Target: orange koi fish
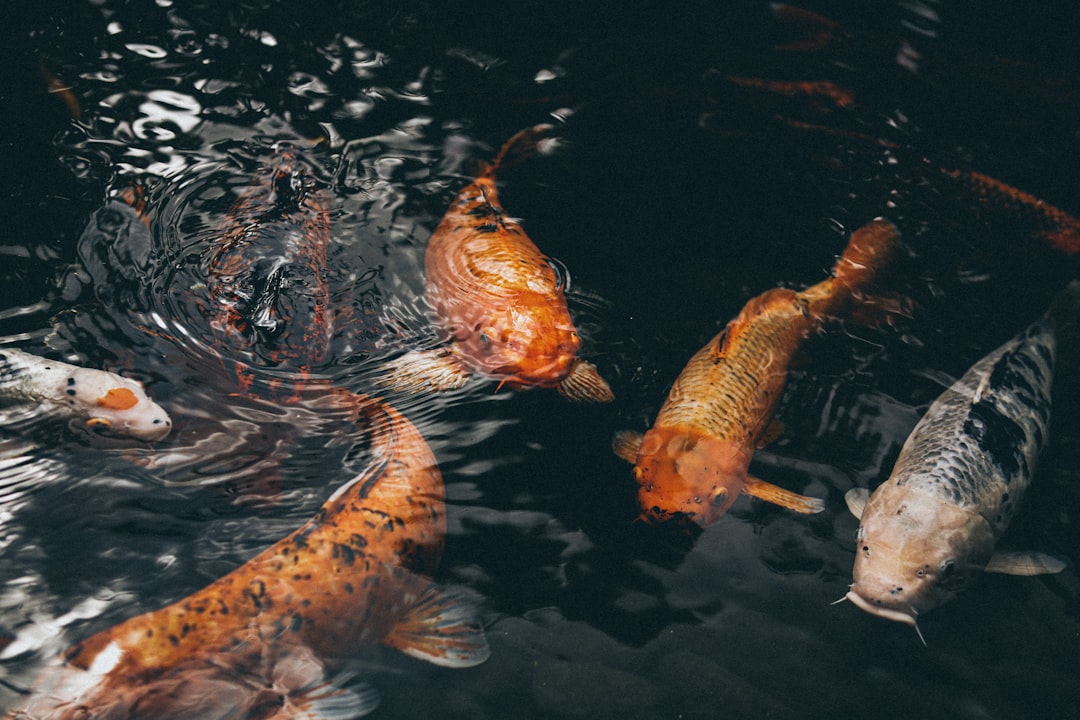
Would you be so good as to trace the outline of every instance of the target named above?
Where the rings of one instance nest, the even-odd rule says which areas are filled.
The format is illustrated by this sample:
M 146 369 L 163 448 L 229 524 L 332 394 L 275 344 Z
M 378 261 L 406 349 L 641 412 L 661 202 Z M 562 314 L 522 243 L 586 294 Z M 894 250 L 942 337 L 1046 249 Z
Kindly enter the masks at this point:
M 684 516 L 705 527 L 724 515 L 741 492 L 802 513 L 816 513 L 824 509 L 822 500 L 799 495 L 747 474 L 754 450 L 764 444 L 767 429 L 784 389 L 788 367 L 797 349 L 829 319 L 870 304 L 863 293 L 897 252 L 900 234 L 889 220 L 877 219 L 855 231 L 829 278 L 801 292 L 780 288 L 772 289 L 749 301 L 738 316 L 725 329 L 694 355 L 677 378 L 651 429 L 644 435 L 627 431 L 617 434 L 612 445 L 617 455 L 633 464 L 643 518 L 658 521 Z
M 614 396 L 593 365 L 577 357 L 581 342 L 568 310 L 561 278 L 552 261 L 539 250 L 517 221 L 507 216 L 498 199 L 496 173 L 536 152 L 539 143 L 551 134 L 553 126 L 539 125 L 518 133 L 505 144 L 488 170 L 459 193 L 429 240 L 425 260 L 427 302 L 435 313 L 439 334 L 449 344 L 433 351 L 414 351 L 399 358 L 385 384 L 407 390 L 416 390 L 425 385 L 441 391 L 461 387 L 474 372 L 486 375 L 511 386 L 553 388 L 574 401 L 610 402 Z
M 1080 220 L 1061 209 L 1054 206 L 1035 196 L 992 177 L 976 171 L 964 171 L 944 170 L 945 175 L 957 181 L 980 199 L 1030 223 L 1033 227 L 1033 235 L 1054 248 L 1069 255 L 1080 253 Z
M 380 642 L 410 655 L 447 667 L 469 667 L 483 662 L 490 654 L 482 629 L 469 608 L 428 579 L 440 560 L 446 531 L 443 482 L 432 453 L 416 427 L 386 404 L 339 390 L 322 401 L 349 408 L 354 423 L 370 426 L 373 439 L 371 466 L 334 493 L 311 521 L 230 573 L 188 597 L 156 611 L 140 615 L 75 644 L 41 678 L 32 697 L 8 718 L 57 719 L 94 718 L 163 720 L 244 718 L 277 719 L 354 718 L 372 710 L 378 701 L 371 688 L 346 688 L 330 674 L 364 647 Z

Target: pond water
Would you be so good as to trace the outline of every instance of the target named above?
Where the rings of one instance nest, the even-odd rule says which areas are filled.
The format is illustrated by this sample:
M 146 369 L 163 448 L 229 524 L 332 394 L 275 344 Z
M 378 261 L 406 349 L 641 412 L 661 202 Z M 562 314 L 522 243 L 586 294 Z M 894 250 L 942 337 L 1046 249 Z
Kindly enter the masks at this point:
M 845 491 L 882 483 L 915 421 L 949 381 L 1035 318 L 1077 270 L 1075 259 L 1048 243 L 1029 216 L 981 199 L 950 178 L 954 169 L 995 176 L 1067 211 L 1080 212 L 1080 64 L 1071 36 L 1078 15 L 1069 3 L 815 2 L 804 6 L 830 23 L 771 3 L 218 2 L 214 1 L 37 3 L 7 31 L 5 234 L 0 242 L 0 343 L 137 377 L 174 418 L 173 435 L 149 446 L 98 441 L 63 431 L 5 435 L 0 470 L 0 630 L 8 647 L 0 663 L 0 707 L 15 706 L 44 663 L 77 640 L 192 593 L 299 527 L 350 474 L 336 424 L 312 408 L 241 398 L 214 373 L 215 342 L 199 316 L 200 261 L 235 198 L 278 142 L 301 146 L 331 197 L 333 297 L 361 320 L 325 370 L 335 384 L 370 393 L 388 358 L 432 341 L 422 298 L 425 242 L 452 199 L 508 136 L 539 121 L 561 124 L 557 149 L 505 174 L 503 202 L 541 248 L 569 270 L 569 305 L 582 336 L 582 353 L 613 386 L 615 403 L 577 406 L 546 390 L 517 391 L 478 381 L 448 395 L 385 396 L 420 428 L 438 459 L 448 495 L 448 535 L 437 579 L 479 600 L 492 658 L 476 668 L 445 670 L 379 646 L 357 652 L 355 672 L 382 695 L 372 718 L 819 718 L 830 717 L 1067 718 L 1080 716 L 1080 525 L 1080 358 L 1065 358 L 1059 368 L 1052 436 L 1029 494 L 1002 545 L 1051 553 L 1069 562 L 1062 574 L 1030 578 L 994 575 L 919 621 L 926 647 L 911 630 L 839 603 L 850 582 L 857 522 L 844 507 Z M 776 413 L 785 432 L 755 456 L 753 472 L 795 491 L 826 498 L 826 512 L 808 518 L 744 497 L 718 523 L 691 537 L 638 522 L 632 470 L 610 452 L 615 431 L 647 429 L 685 362 L 752 297 L 776 285 L 800 289 L 824 277 L 851 231 L 877 215 L 900 227 L 906 250 L 889 281 L 915 302 L 912 317 L 884 327 L 838 325 L 807 343 Z M 98 229 L 109 202 L 133 187 L 143 194 L 147 226 L 129 219 L 109 238 Z M 268 502 L 236 501 L 235 484 L 271 475 L 281 490 Z M 851 94 L 790 90 L 771 81 L 829 82 Z

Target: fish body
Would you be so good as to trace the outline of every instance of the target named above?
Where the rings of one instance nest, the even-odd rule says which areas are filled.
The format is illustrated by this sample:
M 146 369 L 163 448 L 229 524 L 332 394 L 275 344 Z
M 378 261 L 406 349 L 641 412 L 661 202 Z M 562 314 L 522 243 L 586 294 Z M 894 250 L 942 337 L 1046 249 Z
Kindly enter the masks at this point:
M 505 144 L 490 169 L 459 192 L 431 236 L 425 255 L 426 299 L 435 314 L 437 329 L 446 347 L 434 352 L 409 354 L 399 365 L 401 371 L 388 384 L 410 387 L 410 375 L 424 377 L 431 387 L 446 389 L 461 386 L 474 372 L 500 380 L 504 384 L 520 387 L 556 388 L 573 400 L 611 401 L 611 391 L 592 365 L 577 357 L 581 341 L 569 312 L 564 293 L 564 279 L 556 270 L 553 261 L 542 253 L 517 221 L 506 214 L 498 198 L 497 171 L 535 152 L 539 142 L 551 134 L 552 126 L 541 125 L 519 132 Z
M 206 278 L 209 322 L 218 346 L 226 357 L 237 360 L 239 380 L 245 388 L 252 384 L 252 367 L 273 368 L 301 374 L 301 379 L 328 360 L 334 328 L 328 280 L 328 251 L 331 236 L 328 204 L 325 194 L 305 164 L 291 151 L 281 151 L 229 210 L 224 229 L 208 252 Z
M 161 609 L 137 616 L 74 645 L 37 685 L 37 692 L 12 718 L 293 718 L 356 717 L 374 707 L 373 694 L 340 688 L 327 673 L 365 647 L 380 642 L 443 666 L 464 667 L 483 662 L 489 653 L 482 629 L 463 605 L 428 579 L 439 562 L 445 536 L 444 489 L 434 456 L 415 427 L 385 403 L 339 391 L 322 399 L 326 403 L 349 403 L 356 416 L 352 422 L 370 427 L 373 438 L 372 461 L 367 469 L 335 492 L 309 522 L 232 572 L 190 596 Z
M 810 335 L 818 331 L 826 321 L 866 304 L 863 292 L 896 254 L 900 237 L 894 225 L 880 218 L 855 231 L 829 278 L 801 292 L 780 288 L 772 289 L 749 301 L 736 318 L 692 357 L 675 381 L 650 430 L 643 435 L 622 432 L 615 438 L 615 453 L 635 465 L 639 504 L 646 519 L 660 521 L 678 517 L 688 518 L 705 527 L 726 513 L 741 492 L 802 512 L 821 512 L 822 501 L 792 493 L 748 475 L 748 468 L 756 448 L 764 444 L 773 415 L 782 394 L 793 355 Z
M 161 440 L 169 434 L 171 427 L 169 415 L 148 397 L 142 384 L 137 381 L 106 371 L 81 367 L 8 348 L 0 349 L 0 403 L 7 405 L 33 405 L 35 418 L 39 413 L 48 416 L 55 415 L 68 418 L 97 433 L 150 441 Z
M 845 499 L 860 521 L 852 584 L 846 597 L 863 610 L 916 627 L 917 617 L 954 597 L 985 570 L 1026 575 L 1060 571 L 1065 566 L 1054 558 L 1032 553 L 995 554 L 995 545 L 1012 520 L 1033 477 L 1038 458 L 1049 436 L 1052 384 L 1058 344 L 1056 315 L 1063 306 L 1080 307 L 1080 282 L 1073 281 L 1048 313 L 975 364 L 933 403 L 907 439 L 888 479 L 869 496 L 865 489 L 850 490 Z

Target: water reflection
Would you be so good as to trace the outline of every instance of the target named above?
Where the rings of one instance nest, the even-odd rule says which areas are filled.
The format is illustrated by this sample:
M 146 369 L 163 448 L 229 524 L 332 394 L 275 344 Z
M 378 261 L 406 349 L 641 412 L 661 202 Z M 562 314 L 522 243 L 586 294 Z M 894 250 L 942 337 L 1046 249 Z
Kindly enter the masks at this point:
M 80 103 L 76 123 L 56 97 L 30 101 L 17 129 L 33 143 L 13 181 L 34 203 L 14 218 L 0 328 L 6 340 L 138 376 L 177 419 L 176 433 L 160 448 L 90 447 L 66 434 L 3 465 L 12 500 L 5 504 L 0 627 L 18 637 L 4 657 L 5 706 L 43 663 L 71 642 L 196 591 L 296 529 L 364 458 L 368 440 L 343 436 L 340 415 L 304 401 L 287 408 L 235 393 L 198 307 L 204 256 L 230 206 L 276 142 L 308 148 L 315 176 L 331 195 L 333 303 L 378 320 L 340 343 L 323 379 L 369 393 L 386 357 L 436 344 L 423 294 L 423 256 L 428 236 L 452 198 L 507 135 L 536 122 L 567 116 L 563 150 L 506 178 L 503 200 L 539 245 L 573 271 L 570 314 L 620 398 L 612 409 L 570 408 L 553 398 L 477 384 L 438 398 L 386 396 L 425 433 L 440 462 L 450 500 L 448 543 L 441 577 L 485 596 L 494 663 L 453 675 L 374 648 L 357 670 L 385 695 L 377 717 L 711 717 L 717 707 L 741 717 L 862 716 L 888 698 L 889 713 L 926 717 L 1071 717 L 1078 703 L 1070 671 L 1078 612 L 1075 574 L 1029 587 L 994 579 L 928 624 L 929 651 L 904 633 L 830 606 L 849 584 L 855 522 L 841 506 L 845 489 L 879 483 L 905 435 L 942 384 L 1031 319 L 1074 266 L 1030 237 L 1031 225 L 945 181 L 942 170 L 971 167 L 995 173 L 1070 210 L 1075 184 L 1075 83 L 1048 70 L 1052 41 L 1028 51 L 989 16 L 945 3 L 896 3 L 866 11 L 831 2 L 810 8 L 839 22 L 809 49 L 806 23 L 776 22 L 777 5 L 749 2 L 640 15 L 581 2 L 532 17 L 519 8 L 418 3 L 335 3 L 319 8 L 255 2 L 236 7 L 179 0 L 154 6 L 84 2 L 36 29 L 30 75 L 37 84 L 38 54 Z M 632 483 L 608 448 L 613 430 L 644 427 L 687 358 L 754 294 L 824 273 L 845 231 L 885 212 L 901 227 L 908 252 L 900 288 L 919 304 L 915 321 L 894 330 L 841 332 L 811 344 L 777 410 L 787 432 L 754 459 L 761 469 L 829 500 L 827 513 L 806 522 L 742 499 L 722 522 L 691 539 L 637 528 Z M 1061 401 L 1054 441 L 1014 539 L 1075 559 L 1075 416 Z M 856 100 L 839 106 L 826 95 L 780 96 L 729 80 L 829 81 Z M 236 505 L 230 486 L 272 477 L 274 502 Z M 1054 12 L 1013 9 L 1011 28 L 1033 23 L 1056 38 Z M 150 226 L 129 212 L 125 190 L 143 190 Z

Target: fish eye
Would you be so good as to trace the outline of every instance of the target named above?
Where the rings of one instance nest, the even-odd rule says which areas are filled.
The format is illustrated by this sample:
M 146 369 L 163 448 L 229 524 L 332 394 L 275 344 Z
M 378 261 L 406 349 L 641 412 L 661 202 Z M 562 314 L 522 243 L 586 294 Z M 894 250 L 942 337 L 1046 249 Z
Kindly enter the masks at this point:
M 941 563 L 939 570 L 941 579 L 947 579 L 953 575 L 955 571 L 955 562 L 951 559 L 947 559 Z
M 479 335 L 479 340 L 484 346 L 489 345 L 491 341 L 489 336 L 485 333 L 481 332 Z
M 96 417 L 91 417 L 86 422 L 86 427 L 90 430 L 99 433 L 106 433 L 112 428 L 112 422 L 104 418 Z
M 722 488 L 717 490 L 713 497 L 712 502 L 713 506 L 720 506 L 724 504 L 728 496 L 728 491 L 726 488 Z

